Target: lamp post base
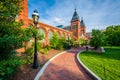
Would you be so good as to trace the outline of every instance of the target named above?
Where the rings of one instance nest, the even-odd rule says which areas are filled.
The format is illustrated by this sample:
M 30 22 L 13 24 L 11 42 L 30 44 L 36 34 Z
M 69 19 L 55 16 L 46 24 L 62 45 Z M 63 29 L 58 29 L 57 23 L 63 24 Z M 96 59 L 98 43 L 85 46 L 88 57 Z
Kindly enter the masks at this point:
M 38 64 L 37 55 L 34 55 L 34 58 L 33 69 L 37 69 L 38 68 Z
M 38 67 L 38 65 L 33 65 L 33 69 L 37 69 Z

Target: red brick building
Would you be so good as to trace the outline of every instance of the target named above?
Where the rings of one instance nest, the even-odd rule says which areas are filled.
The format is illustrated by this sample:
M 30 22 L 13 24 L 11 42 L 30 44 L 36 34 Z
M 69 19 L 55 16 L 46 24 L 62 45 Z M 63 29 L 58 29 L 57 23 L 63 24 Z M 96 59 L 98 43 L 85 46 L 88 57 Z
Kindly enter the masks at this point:
M 86 28 L 82 17 L 81 20 L 80 20 L 76 10 L 76 8 L 72 18 L 70 26 L 69 25 L 66 31 L 65 28 L 61 29 L 53 26 L 51 26 L 48 24 L 42 23 L 44 22 L 39 22 L 37 27 L 39 31 L 43 33 L 45 37 L 46 38 L 42 41 L 45 43 L 46 46 L 49 42 L 49 39 L 52 37 L 53 33 L 57 33 L 59 36 L 60 37 L 65 37 L 67 40 L 69 36 L 69 38 L 75 38 L 73 39 L 78 40 L 80 38 L 86 39 Z M 33 22 L 32 20 L 28 18 L 28 0 L 23 0 L 21 4 L 23 5 L 23 8 L 21 12 L 18 16 L 18 20 L 17 18 L 18 21 L 22 20 L 24 24 L 22 27 L 22 28 L 26 28 L 30 25 L 34 23 Z

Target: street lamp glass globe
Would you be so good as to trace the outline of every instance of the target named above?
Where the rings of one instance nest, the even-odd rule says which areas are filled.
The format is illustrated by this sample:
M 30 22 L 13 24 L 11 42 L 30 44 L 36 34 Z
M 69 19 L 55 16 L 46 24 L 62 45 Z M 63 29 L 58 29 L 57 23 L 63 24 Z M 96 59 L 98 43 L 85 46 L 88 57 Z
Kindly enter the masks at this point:
M 33 15 L 32 13 L 32 17 L 35 25 L 36 24 L 37 24 L 39 19 L 39 15 L 37 10 L 34 10 Z

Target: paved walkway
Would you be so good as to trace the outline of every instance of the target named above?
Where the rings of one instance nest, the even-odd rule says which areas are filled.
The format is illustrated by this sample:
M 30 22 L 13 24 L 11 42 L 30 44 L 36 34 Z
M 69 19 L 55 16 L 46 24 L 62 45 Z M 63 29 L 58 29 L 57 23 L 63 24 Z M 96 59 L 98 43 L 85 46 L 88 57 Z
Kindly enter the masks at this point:
M 83 50 L 82 48 L 79 48 L 75 49 L 71 49 L 74 51 L 71 51 L 64 53 L 57 57 L 48 65 L 46 69 L 42 75 L 39 79 L 40 80 L 92 80 L 83 70 L 80 66 L 76 58 L 76 54 L 80 51 L 77 50 Z

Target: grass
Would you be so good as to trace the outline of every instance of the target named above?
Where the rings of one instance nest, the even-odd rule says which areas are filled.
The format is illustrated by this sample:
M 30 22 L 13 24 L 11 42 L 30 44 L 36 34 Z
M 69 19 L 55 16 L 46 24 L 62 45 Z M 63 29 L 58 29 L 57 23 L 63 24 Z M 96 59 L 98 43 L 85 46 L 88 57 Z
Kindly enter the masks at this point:
M 81 53 L 79 56 L 79 57 L 84 64 L 91 70 L 100 77 L 104 80 L 120 80 L 120 47 L 106 47 L 105 50 L 106 52 L 105 53 L 101 53 L 91 52 L 90 51 L 86 52 L 86 51 Z

